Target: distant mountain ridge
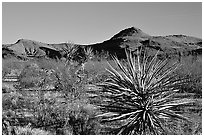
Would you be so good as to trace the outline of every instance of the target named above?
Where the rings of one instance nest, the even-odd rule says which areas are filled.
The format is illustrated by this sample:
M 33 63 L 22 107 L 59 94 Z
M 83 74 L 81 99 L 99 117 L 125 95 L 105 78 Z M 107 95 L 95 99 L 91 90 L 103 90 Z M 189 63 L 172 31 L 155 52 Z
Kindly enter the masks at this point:
M 97 51 L 103 51 L 101 50 L 108 51 L 114 54 L 117 50 L 117 55 L 119 56 L 123 56 L 124 52 L 123 48 L 128 48 L 132 50 L 133 51 L 140 47 L 141 46 L 146 46 L 149 50 L 150 51 L 155 52 L 160 49 L 162 55 L 163 54 L 170 54 L 168 55 L 177 54 L 183 55 L 194 54 L 202 54 L 202 39 L 201 39 L 194 37 L 182 35 L 178 35 L 160 36 L 151 36 L 145 33 L 141 30 L 137 28 L 133 27 L 129 28 L 128 28 L 121 31 L 115 35 L 110 39 L 101 43 L 100 43 L 89 45 L 90 46 Z
M 82 48 L 87 47 L 91 47 L 95 50 L 93 51 L 101 52 L 103 51 L 108 52 L 112 54 L 115 54 L 120 57 L 124 57 L 124 48 L 128 48 L 132 50 L 133 51 L 142 46 L 146 46 L 150 52 L 155 52 L 160 49 L 162 55 L 163 54 L 167 54 L 172 55 L 176 54 L 183 55 L 193 54 L 198 55 L 202 54 L 202 39 L 194 37 L 183 35 L 179 35 L 157 36 L 152 36 L 145 33 L 140 29 L 135 27 L 131 27 L 121 31 L 108 40 L 99 43 L 87 45 L 80 45 L 78 46 Z M 3 44 L 2 47 L 2 53 L 3 58 L 10 56 L 31 57 L 39 57 L 46 56 L 52 58 L 59 58 L 63 57 L 63 55 L 61 51 L 62 49 L 66 44 L 67 43 L 53 44 L 48 44 L 36 41 L 23 39 L 19 39 L 16 43 L 12 44 Z

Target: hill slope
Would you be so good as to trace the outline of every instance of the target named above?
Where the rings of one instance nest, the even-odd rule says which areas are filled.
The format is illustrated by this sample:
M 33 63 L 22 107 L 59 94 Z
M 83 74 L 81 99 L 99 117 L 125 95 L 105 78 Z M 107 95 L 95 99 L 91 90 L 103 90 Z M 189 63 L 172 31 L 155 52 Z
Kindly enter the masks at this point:
M 129 48 L 134 51 L 135 50 L 139 47 L 142 46 L 146 46 L 149 50 L 150 51 L 155 52 L 160 49 L 162 55 L 163 54 L 178 54 L 182 55 L 195 54 L 201 54 L 202 50 L 202 39 L 197 38 L 183 35 L 179 35 L 159 36 L 151 36 L 143 32 L 139 29 L 134 27 L 132 27 L 121 31 L 110 39 L 101 43 L 94 44 L 89 46 L 98 51 L 110 51 L 108 52 L 113 53 L 117 52 L 117 55 L 122 56 L 124 55 L 124 51 L 123 48 Z
M 99 43 L 88 45 L 79 45 L 79 47 L 84 48 L 82 47 L 88 46 L 92 47 L 95 51 L 101 52 L 102 51 L 106 51 L 112 54 L 116 54 L 120 57 L 124 57 L 124 48 L 128 48 L 134 51 L 142 46 L 146 46 L 148 48 L 149 52 L 155 52 L 160 49 L 162 55 L 188 55 L 190 54 L 195 55 L 202 54 L 202 39 L 197 38 L 189 36 L 181 35 L 158 36 L 151 36 L 145 33 L 141 30 L 137 28 L 133 27 L 122 30 L 118 33 L 108 40 L 105 41 L 101 43 Z M 21 39 L 14 44 L 3 44 L 2 47 L 3 58 L 10 56 L 37 57 L 46 56 L 52 58 L 59 58 L 63 57 L 62 49 L 66 44 L 67 43 L 53 44 L 48 44 L 35 41 L 31 40 Z

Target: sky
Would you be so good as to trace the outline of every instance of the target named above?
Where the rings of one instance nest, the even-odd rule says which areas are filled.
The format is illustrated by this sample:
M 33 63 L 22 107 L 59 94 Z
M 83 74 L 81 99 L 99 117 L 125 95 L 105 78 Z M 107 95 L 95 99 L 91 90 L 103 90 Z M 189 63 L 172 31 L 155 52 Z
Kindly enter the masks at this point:
M 152 36 L 163 36 L 167 35 L 180 34 L 202 38 L 202 2 L 197 2 L 193 3 L 187 2 L 170 2 L 172 3 L 165 2 L 161 3 L 157 2 L 152 3 L 148 2 L 143 3 L 141 2 L 115 2 L 111 3 L 107 2 L 103 3 L 95 2 L 97 3 L 83 2 L 74 3 L 68 2 L 50 2 L 46 3 L 38 2 L 40 3 L 30 2 L 27 3 L 23 2 L 2 2 L 2 44 L 9 44 L 14 43 L 19 39 L 28 39 L 48 43 L 55 43 L 72 42 L 76 44 L 90 44 L 102 42 L 109 39 L 118 32 L 122 30 L 133 26 Z

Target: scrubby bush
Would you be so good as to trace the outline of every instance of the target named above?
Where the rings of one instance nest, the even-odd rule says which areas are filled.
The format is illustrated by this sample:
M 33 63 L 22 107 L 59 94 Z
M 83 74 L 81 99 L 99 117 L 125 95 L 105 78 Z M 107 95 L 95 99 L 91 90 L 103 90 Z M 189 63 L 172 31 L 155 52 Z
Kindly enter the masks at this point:
M 84 89 L 84 87 L 87 82 L 86 77 L 82 76 L 80 80 L 77 75 L 83 75 L 83 72 L 79 72 L 80 67 L 77 63 L 73 62 L 68 65 L 59 61 L 50 61 L 43 65 L 39 63 L 34 62 L 30 64 L 22 71 L 20 79 L 20 84 L 17 88 L 19 89 L 15 92 L 15 96 L 6 98 L 3 101 L 4 110 L 13 110 L 14 116 L 18 121 L 16 124 L 12 124 L 12 128 L 18 126 L 15 130 L 16 134 L 37 134 L 40 132 L 39 134 L 47 134 L 51 132 L 54 134 L 98 134 L 100 129 L 99 126 L 99 121 L 95 117 L 97 110 L 95 106 L 90 104 L 89 100 Z M 43 89 L 49 84 L 53 84 L 55 88 L 51 91 Z M 25 88 L 30 88 L 32 91 L 25 91 Z M 29 122 L 31 127 L 25 127 Z M 49 69 L 54 70 L 49 74 Z M 35 132 L 34 133 L 34 129 L 40 129 Z M 38 87 L 37 89 L 34 87 Z
M 87 82 L 87 77 L 83 76 L 83 72 L 78 72 L 80 68 L 79 66 L 73 64 L 72 67 L 70 64 L 69 66 L 61 64 L 60 66 L 59 64 L 55 71 L 59 74 L 58 77 L 58 87 L 60 87 L 60 93 L 64 95 L 64 100 L 63 104 L 59 105 L 57 105 L 65 111 L 63 112 L 67 114 L 63 116 L 62 117 L 66 118 L 64 127 L 61 128 L 66 129 L 68 126 L 68 128 L 72 134 L 97 134 L 97 131 L 98 132 L 96 128 L 98 125 L 97 119 L 94 118 L 96 112 L 97 112 L 95 107 L 89 103 L 89 98 L 88 100 L 87 95 L 84 89 L 84 87 Z M 80 79 L 79 80 L 78 75 L 82 75 Z
M 16 127 L 15 130 L 15 135 L 51 135 L 51 133 L 47 131 L 39 129 L 28 127 L 30 126 L 27 126 L 23 127 Z
M 110 75 L 106 72 L 106 68 L 108 68 L 108 64 L 107 61 L 96 61 L 90 60 L 85 64 L 84 69 L 84 73 L 86 74 L 88 82 L 87 80 L 87 83 L 92 84 L 101 83 L 99 82 L 104 82 L 106 78 L 107 79 L 109 76 Z
M 188 84 L 182 85 L 180 89 L 181 92 L 184 93 L 194 93 L 197 97 L 202 98 L 202 58 L 201 56 L 197 56 L 195 59 L 193 55 L 192 57 L 191 55 L 182 58 L 180 63 L 182 64 L 180 68 L 175 72 L 179 77 L 183 78 L 187 78 L 189 80 Z
M 2 78 L 3 78 L 13 70 L 18 70 L 20 72 L 24 67 L 24 62 L 22 61 L 20 61 L 14 58 L 9 58 L 11 59 L 3 59 L 2 62 Z
M 57 80 L 55 76 L 55 71 L 52 69 L 50 69 L 54 67 L 50 67 L 48 62 L 48 68 L 46 68 L 38 65 L 40 64 L 34 62 L 33 63 L 26 65 L 24 69 L 22 70 L 20 75 L 19 76 L 19 88 L 36 88 L 41 89 L 39 88 L 44 88 L 44 89 L 50 86 L 54 86 L 55 81 Z

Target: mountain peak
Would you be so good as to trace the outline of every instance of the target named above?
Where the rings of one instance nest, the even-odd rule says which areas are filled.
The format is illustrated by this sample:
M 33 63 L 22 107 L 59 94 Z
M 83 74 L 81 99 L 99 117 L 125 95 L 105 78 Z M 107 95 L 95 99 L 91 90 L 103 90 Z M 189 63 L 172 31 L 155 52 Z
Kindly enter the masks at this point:
M 131 27 L 124 30 L 128 30 L 136 33 L 141 33 L 143 31 L 140 29 L 135 27 Z
M 151 36 L 145 33 L 140 29 L 135 27 L 129 27 L 131 28 L 127 28 L 121 31 L 112 37 L 111 39 L 115 39 L 127 37 L 132 37 L 130 36 L 137 37 L 149 37 Z

